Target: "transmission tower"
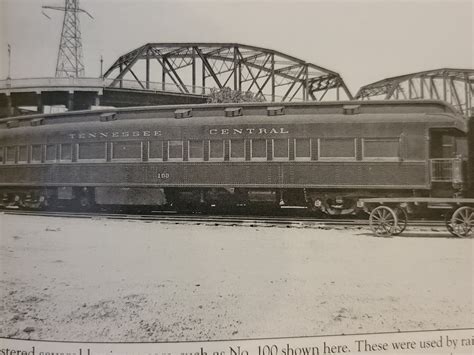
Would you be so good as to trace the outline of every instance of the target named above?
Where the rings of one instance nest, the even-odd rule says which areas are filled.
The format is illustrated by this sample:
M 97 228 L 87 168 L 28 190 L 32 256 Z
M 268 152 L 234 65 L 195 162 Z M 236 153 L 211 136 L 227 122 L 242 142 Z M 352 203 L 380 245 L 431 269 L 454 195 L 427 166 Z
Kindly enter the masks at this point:
M 93 18 L 87 11 L 80 8 L 79 5 L 79 0 L 64 0 L 64 7 L 58 6 L 43 6 L 42 9 L 48 9 L 62 11 L 64 12 L 64 17 L 58 53 L 55 76 L 58 77 L 83 77 L 85 73 L 82 52 L 82 46 L 79 14 L 84 13 Z M 43 12 L 46 17 L 50 18 L 47 14 Z

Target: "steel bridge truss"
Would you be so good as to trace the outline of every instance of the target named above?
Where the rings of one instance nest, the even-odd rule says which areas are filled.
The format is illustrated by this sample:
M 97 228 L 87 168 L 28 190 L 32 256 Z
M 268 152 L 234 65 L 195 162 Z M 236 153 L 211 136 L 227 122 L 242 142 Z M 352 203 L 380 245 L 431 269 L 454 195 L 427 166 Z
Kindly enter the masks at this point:
M 418 99 L 434 99 L 446 101 L 452 105 L 467 117 L 474 115 L 473 103 L 474 85 L 474 70 L 470 69 L 454 69 L 445 68 L 441 69 L 420 72 L 389 78 L 366 85 L 360 88 L 355 98 L 360 100 L 381 99 L 407 100 Z
M 242 92 L 250 92 L 261 99 L 268 101 L 312 101 L 352 99 L 352 95 L 338 73 L 273 50 L 233 43 L 148 43 L 118 58 L 106 72 L 103 78 L 112 79 L 111 87 L 122 87 L 124 81 L 135 80 L 141 89 L 148 90 L 180 92 L 184 94 L 193 94 L 208 95 L 211 88 L 229 88 Z

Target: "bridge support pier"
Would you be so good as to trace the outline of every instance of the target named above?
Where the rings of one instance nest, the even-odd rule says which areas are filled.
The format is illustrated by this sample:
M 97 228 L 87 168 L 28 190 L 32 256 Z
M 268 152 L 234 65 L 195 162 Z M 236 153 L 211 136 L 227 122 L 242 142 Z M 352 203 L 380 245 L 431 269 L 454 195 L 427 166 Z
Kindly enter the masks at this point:
M 13 110 L 12 99 L 10 93 L 7 93 L 6 95 L 7 111 L 7 115 L 9 116 L 13 116 Z
M 39 113 L 43 113 L 44 111 L 44 107 L 41 92 L 37 92 L 37 112 Z
M 102 95 L 99 95 L 99 94 L 95 96 L 94 105 L 96 106 L 100 106 L 101 102 Z
M 68 111 L 72 111 L 74 108 L 74 93 L 73 91 L 69 91 L 68 96 L 68 100 L 67 107 Z

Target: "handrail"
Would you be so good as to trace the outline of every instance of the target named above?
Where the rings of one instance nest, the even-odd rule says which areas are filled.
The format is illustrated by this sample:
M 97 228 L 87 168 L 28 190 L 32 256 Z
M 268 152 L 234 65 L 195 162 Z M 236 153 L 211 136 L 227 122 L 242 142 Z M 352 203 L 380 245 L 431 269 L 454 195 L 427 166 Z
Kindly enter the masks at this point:
M 67 78 L 45 77 L 39 77 L 37 78 L 26 78 L 8 79 L 0 80 L 0 92 L 18 89 L 29 89 L 45 87 L 79 87 L 83 88 L 112 89 L 125 89 L 147 91 L 155 93 L 160 92 L 165 92 L 205 96 L 209 96 L 215 88 L 188 85 L 180 86 L 173 83 L 153 82 L 140 82 L 136 80 L 103 78 L 85 77 L 77 78 L 71 77 Z M 283 96 L 275 95 L 275 101 L 283 100 Z M 271 95 L 260 94 L 270 101 L 271 101 Z M 296 98 L 295 98 L 294 101 L 304 101 Z
M 193 86 L 186 85 L 181 87 L 173 83 L 151 82 L 139 82 L 135 80 L 123 79 L 118 80 L 107 78 L 89 78 L 85 77 L 77 78 L 72 77 L 68 78 L 44 77 L 38 78 L 26 78 L 8 79 L 0 80 L 0 90 L 24 89 L 46 87 L 80 87 L 103 88 L 134 89 L 156 92 L 171 92 L 186 93 L 198 95 L 208 95 L 212 89 L 207 87 Z
M 462 174 L 462 164 L 463 160 L 460 158 L 435 158 L 430 160 L 431 182 L 452 182 L 459 183 L 463 181 Z

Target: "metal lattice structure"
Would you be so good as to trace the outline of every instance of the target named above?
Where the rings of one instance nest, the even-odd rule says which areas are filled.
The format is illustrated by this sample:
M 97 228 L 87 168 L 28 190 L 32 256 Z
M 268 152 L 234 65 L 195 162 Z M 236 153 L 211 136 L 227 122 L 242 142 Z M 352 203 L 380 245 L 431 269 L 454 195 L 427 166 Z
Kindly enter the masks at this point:
M 103 77 L 112 81 L 110 87 L 123 87 L 123 82 L 133 80 L 144 90 L 177 91 L 182 93 L 209 94 L 211 88 L 228 88 L 242 92 L 252 92 L 256 97 L 270 101 L 312 101 L 352 99 L 352 95 L 339 74 L 335 72 L 274 50 L 233 43 L 148 43 L 118 58 L 106 72 Z
M 456 69 L 444 68 L 440 69 L 420 72 L 384 79 L 361 87 L 356 95 L 356 99 L 364 100 L 375 99 L 391 99 L 395 100 L 402 99 L 433 99 L 442 100 L 450 103 L 467 117 L 473 116 L 474 112 L 473 105 L 474 83 L 474 69 Z
M 49 9 L 63 11 L 64 15 L 63 23 L 60 42 L 57 59 L 55 77 L 84 77 L 85 73 L 83 58 L 83 54 L 79 14 L 82 12 L 93 18 L 87 11 L 79 8 L 79 0 L 65 0 L 64 7 L 54 6 L 43 6 L 44 9 Z

